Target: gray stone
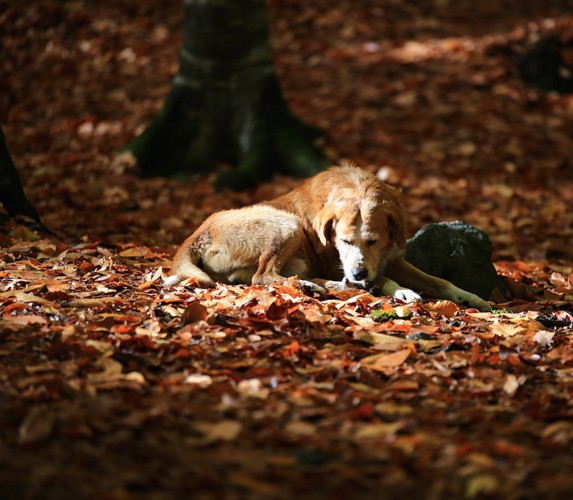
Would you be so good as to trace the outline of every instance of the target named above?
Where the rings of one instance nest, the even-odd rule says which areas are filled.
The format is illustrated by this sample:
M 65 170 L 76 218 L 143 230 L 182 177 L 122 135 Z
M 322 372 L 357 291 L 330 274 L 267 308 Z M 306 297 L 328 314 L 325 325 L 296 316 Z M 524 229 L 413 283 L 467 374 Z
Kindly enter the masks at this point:
M 454 222 L 444 222 L 429 224 L 418 231 L 407 243 L 406 260 L 427 273 L 448 280 L 464 290 L 471 292 L 487 300 L 495 287 L 501 285 L 501 281 L 498 276 L 491 260 L 492 244 L 486 233 L 474 227 L 459 221 Z

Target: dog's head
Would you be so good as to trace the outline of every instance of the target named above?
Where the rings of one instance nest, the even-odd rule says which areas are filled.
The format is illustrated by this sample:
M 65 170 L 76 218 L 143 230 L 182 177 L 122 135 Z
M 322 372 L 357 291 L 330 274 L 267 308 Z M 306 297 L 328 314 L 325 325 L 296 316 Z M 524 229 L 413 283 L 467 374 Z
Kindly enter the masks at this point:
M 387 263 L 401 254 L 406 245 L 404 221 L 404 214 L 397 192 L 376 179 L 374 185 L 362 192 L 347 190 L 338 196 L 334 195 L 319 213 L 315 220 L 314 228 L 322 245 L 327 246 L 331 245 L 337 248 L 345 278 L 353 283 L 366 284 L 371 283 L 384 269 Z

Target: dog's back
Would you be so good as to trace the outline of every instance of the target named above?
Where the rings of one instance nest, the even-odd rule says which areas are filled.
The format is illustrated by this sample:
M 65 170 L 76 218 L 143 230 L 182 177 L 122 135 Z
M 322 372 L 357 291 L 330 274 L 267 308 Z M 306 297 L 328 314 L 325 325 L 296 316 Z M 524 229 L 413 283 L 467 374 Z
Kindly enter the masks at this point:
M 257 271 L 262 256 L 272 256 L 285 241 L 292 241 L 291 246 L 298 248 L 302 236 L 298 217 L 294 215 L 271 206 L 258 204 L 241 208 L 214 213 L 180 246 L 173 260 L 171 271 L 172 275 L 166 280 L 166 284 L 175 284 L 182 279 L 195 279 L 200 286 L 214 286 L 214 279 L 226 282 L 235 281 L 234 276 L 240 281 L 249 281 Z

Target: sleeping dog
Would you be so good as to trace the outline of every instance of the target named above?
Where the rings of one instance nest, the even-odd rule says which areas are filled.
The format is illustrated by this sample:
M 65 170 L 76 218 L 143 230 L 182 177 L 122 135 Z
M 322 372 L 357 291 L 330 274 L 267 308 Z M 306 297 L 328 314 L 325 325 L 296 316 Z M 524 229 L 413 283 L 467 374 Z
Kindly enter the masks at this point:
M 315 175 L 288 193 L 268 202 L 213 214 L 180 246 L 174 258 L 170 276 L 166 281 L 167 286 L 191 277 L 198 286 L 213 287 L 216 281 L 263 285 L 285 281 L 288 276 L 299 276 L 302 286 L 321 293 L 326 288 L 342 289 L 357 288 L 375 290 L 406 302 L 418 301 L 420 297 L 414 290 L 430 292 L 437 296 L 484 310 L 490 309 L 487 302 L 447 281 L 427 274 L 405 261 L 403 257 L 406 245 L 405 214 L 397 191 L 385 184 L 375 176 L 351 164 L 343 164 Z

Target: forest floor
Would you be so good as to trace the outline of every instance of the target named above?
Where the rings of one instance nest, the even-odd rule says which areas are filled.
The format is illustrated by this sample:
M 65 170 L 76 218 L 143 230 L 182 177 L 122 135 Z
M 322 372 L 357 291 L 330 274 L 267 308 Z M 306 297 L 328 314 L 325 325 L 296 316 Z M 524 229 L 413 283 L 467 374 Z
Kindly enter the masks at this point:
M 289 285 L 271 287 L 223 286 L 210 290 L 161 286 L 175 248 L 211 212 L 275 197 L 300 182 L 282 177 L 243 193 L 213 191 L 214 174 L 185 181 L 140 178 L 131 158 L 117 152 L 158 113 L 177 69 L 183 16 L 182 1 L 103 0 L 99 2 L 42 0 L 15 2 L 0 0 L 0 119 L 27 194 L 55 236 L 40 235 L 11 222 L 0 232 L 0 496 L 4 499 L 39 498 L 319 498 L 571 498 L 573 490 L 573 97 L 530 88 L 520 79 L 516 62 L 537 39 L 548 34 L 573 36 L 573 1 L 531 2 L 449 0 L 393 1 L 270 0 L 271 23 L 277 70 L 290 107 L 301 119 L 326 131 L 320 145 L 334 163 L 346 157 L 402 189 L 411 233 L 430 222 L 461 219 L 489 233 L 496 266 L 509 288 L 493 313 L 482 313 L 431 299 L 409 306 L 359 291 L 339 293 L 318 300 Z M 371 315 L 381 308 L 385 322 Z M 562 53 L 573 67 L 573 54 Z

